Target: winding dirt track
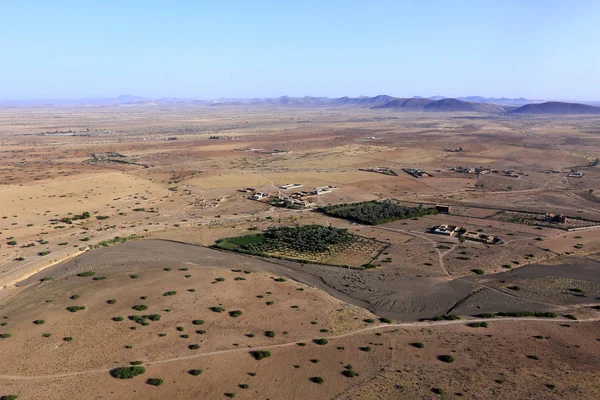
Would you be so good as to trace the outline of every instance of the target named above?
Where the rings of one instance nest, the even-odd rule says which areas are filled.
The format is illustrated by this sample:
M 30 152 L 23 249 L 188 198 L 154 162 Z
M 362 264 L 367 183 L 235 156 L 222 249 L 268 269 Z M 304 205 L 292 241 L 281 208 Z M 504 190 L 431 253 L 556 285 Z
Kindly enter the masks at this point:
M 323 338 L 330 340 L 339 339 L 371 331 L 392 328 L 408 328 L 431 327 L 460 324 L 468 323 L 472 321 L 479 322 L 500 322 L 523 321 L 548 322 L 559 322 L 580 323 L 600 321 L 600 318 L 593 318 L 575 321 L 567 319 L 557 318 L 553 319 L 547 318 L 520 318 L 502 317 L 500 318 L 480 318 L 472 320 L 456 320 L 429 322 L 416 322 L 389 324 L 372 326 L 360 329 L 353 332 L 332 336 L 324 336 Z M 58 379 L 76 376 L 96 374 L 109 372 L 112 368 L 106 368 L 102 369 L 97 369 L 50 375 L 24 376 L 6 375 L 0 375 L 0 380 L 29 381 L 48 379 Z M 156 365 L 173 362 L 231 353 L 248 352 L 250 348 L 234 348 L 230 349 L 207 352 L 159 360 L 145 362 L 145 365 Z M 272 345 L 255 347 L 254 349 L 265 350 L 293 346 L 300 342 L 311 342 L 314 338 L 300 340 Z
M 431 243 L 438 255 L 440 267 L 443 273 L 453 280 L 464 282 L 480 288 L 484 288 L 496 293 L 519 300 L 523 300 L 523 298 L 517 295 L 500 290 L 494 287 L 470 280 L 459 277 L 452 276 L 447 270 L 445 266 L 444 259 L 445 255 L 454 250 L 457 245 L 455 244 L 448 250 L 444 252 L 437 248 L 437 243 L 431 239 L 417 232 L 395 228 L 379 227 L 374 228 L 378 229 L 403 233 L 412 236 L 421 238 Z M 529 302 L 552 307 L 563 310 L 574 310 L 578 307 L 567 306 L 530 299 L 526 299 Z

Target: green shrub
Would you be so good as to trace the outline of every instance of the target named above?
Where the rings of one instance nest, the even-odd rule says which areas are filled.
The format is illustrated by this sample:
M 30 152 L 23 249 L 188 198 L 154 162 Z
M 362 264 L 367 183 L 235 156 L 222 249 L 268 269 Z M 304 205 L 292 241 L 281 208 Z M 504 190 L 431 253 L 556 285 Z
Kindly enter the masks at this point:
M 341 370 L 341 374 L 346 377 L 351 378 L 360 375 L 353 370 L 351 369 L 346 369 L 342 371 Z
M 18 395 L 3 395 L 5 396 L 0 396 L 0 400 L 16 400 L 18 397 Z
M 481 269 L 472 269 L 471 271 L 476 274 L 479 275 L 483 275 L 485 272 Z
M 172 296 L 177 294 L 177 292 L 175 291 L 170 291 L 166 292 L 162 295 L 165 296 Z
M 230 311 L 229 314 L 230 316 L 235 318 L 236 317 L 240 317 L 238 316 L 242 315 L 242 311 L 238 310 L 233 310 L 235 311 Z
M 131 280 L 132 279 L 136 279 L 140 277 L 141 276 L 137 274 L 134 274 L 130 275 Z
M 6 339 L 11 337 L 12 335 L 8 333 L 0 333 L 0 339 Z
M 440 355 L 436 358 L 438 358 L 438 360 L 446 363 L 450 363 L 454 362 L 454 357 L 450 355 Z
M 108 279 L 107 278 L 106 276 L 96 276 L 98 277 L 94 277 L 93 280 L 96 281 Z
M 192 323 L 194 325 L 202 325 L 206 322 L 203 320 L 193 320 Z
M 192 369 L 188 371 L 189 374 L 193 376 L 198 376 L 202 374 L 202 370 L 198 369 Z
M 270 351 L 262 350 L 255 350 L 257 351 L 252 351 L 250 352 L 251 356 L 257 360 L 262 360 L 262 359 L 270 357 L 271 355 Z
M 110 318 L 113 320 L 111 321 L 119 322 L 124 320 L 125 319 L 121 316 L 117 316 Z
M 564 315 L 564 317 L 572 320 L 577 320 L 577 317 L 575 315 L 571 314 L 568 314 Z
M 150 378 L 146 380 L 146 383 L 153 386 L 158 386 L 162 385 L 163 381 L 163 379 L 157 378 Z
M 368 319 L 363 319 L 363 322 L 371 324 L 375 322 L 375 320 L 370 318 L 366 318 Z
M 85 310 L 86 307 L 84 306 L 70 306 L 65 308 L 67 309 L 67 310 L 73 313 L 78 311 Z
M 132 361 L 131 360 L 130 365 L 134 366 L 138 365 L 142 365 L 143 363 L 143 361 Z
M 411 346 L 417 348 L 424 348 L 424 344 L 420 342 L 413 342 L 415 343 L 410 343 Z
M 382 317 L 378 319 L 381 321 L 379 322 L 386 323 L 392 323 L 392 320 L 391 320 L 387 318 Z
M 528 355 L 527 358 L 535 360 L 539 360 L 539 357 L 536 355 Z
M 196 350 L 200 348 L 199 344 L 191 344 L 187 347 L 191 350 Z
M 370 352 L 371 351 L 371 347 L 367 346 L 363 347 L 359 347 L 359 350 L 366 352 Z
M 78 277 L 89 277 L 95 275 L 95 272 L 91 271 L 86 271 L 77 274 Z
M 264 335 L 270 338 L 274 338 L 275 336 L 275 332 L 273 331 L 267 330 L 269 331 L 265 331 Z
M 316 344 L 320 345 L 324 345 L 328 344 L 328 340 L 323 338 L 319 339 L 315 339 L 312 341 Z
M 177 325 L 176 330 L 181 332 L 184 331 L 184 327 L 180 326 L 178 326 Z
M 111 376 L 118 379 L 131 379 L 137 376 L 145 373 L 145 368 L 140 366 L 130 366 L 128 367 L 123 367 L 112 369 L 110 372 Z
M 45 324 L 45 321 L 43 320 L 34 320 L 33 323 L 34 324 L 38 325 Z
M 217 313 L 220 313 L 224 311 L 224 308 L 220 307 L 210 307 L 210 310 Z
M 131 308 L 137 311 L 143 311 L 148 309 L 148 306 L 141 304 L 139 305 L 135 305 Z
M 108 304 L 114 304 L 118 301 L 115 299 L 110 299 L 106 301 Z
M 63 341 L 70 342 L 74 339 L 71 337 L 63 337 Z
M 522 289 L 519 286 L 515 285 L 507 287 L 508 289 L 516 291 L 520 291 Z
M 470 327 L 477 328 L 479 327 L 482 327 L 486 328 L 488 327 L 488 323 L 486 322 L 474 322 L 467 325 Z
M 273 280 L 277 282 L 284 282 L 287 280 L 284 278 L 278 277 L 280 278 L 274 278 Z
M 160 316 L 159 314 L 150 314 L 148 315 L 143 315 L 142 318 L 148 319 L 152 321 L 159 321 L 161 317 Z
M 198 334 L 206 334 L 206 330 L 196 330 L 195 332 Z
M 308 379 L 310 380 L 310 381 L 317 384 L 322 384 L 324 381 L 322 377 L 312 377 Z
M 225 392 L 225 396 L 230 398 L 234 398 L 235 396 L 235 392 L 227 392 L 226 394 Z
M 75 294 L 71 296 L 70 297 L 71 300 L 75 300 L 81 297 L 79 296 L 81 295 Z
M 44 333 L 42 336 L 42 337 L 47 338 L 52 336 L 52 334 L 50 333 Z

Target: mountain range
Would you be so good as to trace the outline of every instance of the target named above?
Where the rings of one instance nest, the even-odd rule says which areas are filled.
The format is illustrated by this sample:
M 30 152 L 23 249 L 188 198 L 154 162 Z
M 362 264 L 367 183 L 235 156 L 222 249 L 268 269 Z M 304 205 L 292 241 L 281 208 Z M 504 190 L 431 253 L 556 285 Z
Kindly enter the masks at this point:
M 235 106 L 252 106 L 256 105 L 308 107 L 358 107 L 376 109 L 388 109 L 396 111 L 421 112 L 470 112 L 490 114 L 509 114 L 513 115 L 528 114 L 553 114 L 557 115 L 580 114 L 600 114 L 600 102 L 589 102 L 589 104 L 552 101 L 532 100 L 521 98 L 487 98 L 479 96 L 471 96 L 456 98 L 448 98 L 443 96 L 400 98 L 387 95 L 331 98 L 327 97 L 295 97 L 283 96 L 276 98 L 229 99 L 209 100 L 204 100 L 180 98 L 168 98 L 152 99 L 131 95 L 122 95 L 115 98 L 89 98 L 65 100 L 0 101 L 0 106 L 59 106 L 63 105 L 82 106 L 141 105 L 178 105 Z

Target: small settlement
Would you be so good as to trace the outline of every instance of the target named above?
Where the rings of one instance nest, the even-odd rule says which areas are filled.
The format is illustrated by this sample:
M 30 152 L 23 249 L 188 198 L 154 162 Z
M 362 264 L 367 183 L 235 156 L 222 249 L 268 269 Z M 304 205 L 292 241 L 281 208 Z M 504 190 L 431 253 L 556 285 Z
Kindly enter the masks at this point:
M 258 192 L 253 188 L 246 188 L 238 190 L 244 193 L 252 192 L 253 194 L 248 199 L 267 202 L 271 205 L 275 206 L 291 208 L 306 208 L 315 206 L 316 197 L 325 194 L 330 193 L 339 188 L 329 185 L 327 186 L 317 187 L 312 190 L 306 191 L 300 191 L 289 194 L 285 194 L 279 191 L 277 195 L 263 192 Z M 295 183 L 278 186 L 280 189 L 287 190 L 296 189 L 302 187 L 302 184 Z
M 379 173 L 392 176 L 398 176 L 396 172 L 394 172 L 391 168 L 387 167 L 374 167 L 372 168 L 359 168 L 359 171 Z
M 468 231 L 463 227 L 444 224 L 444 225 L 435 226 L 431 229 L 433 233 L 443 235 L 462 238 L 466 240 L 476 241 L 487 244 L 497 244 L 501 241 L 501 237 L 489 235 L 482 233 L 478 232 Z
M 529 174 L 524 174 L 520 172 L 512 170 L 501 170 L 490 168 L 484 168 L 480 167 L 478 168 L 468 167 L 464 167 L 460 166 L 458 167 L 450 168 L 450 172 L 455 172 L 462 173 L 479 175 L 490 174 L 495 174 L 502 175 L 506 177 L 518 178 L 522 175 L 527 176 Z
M 432 175 L 422 170 L 415 168 L 403 168 L 403 171 L 412 176 L 416 178 L 427 177 L 431 177 Z

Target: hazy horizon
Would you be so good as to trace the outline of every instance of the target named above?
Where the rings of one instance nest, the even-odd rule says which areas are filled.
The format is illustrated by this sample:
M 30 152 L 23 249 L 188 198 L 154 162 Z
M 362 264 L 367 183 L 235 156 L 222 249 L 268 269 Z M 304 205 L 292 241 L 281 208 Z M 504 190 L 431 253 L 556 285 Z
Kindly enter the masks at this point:
M 326 2 L 274 3 L 268 1 L 215 3 L 180 1 L 173 4 L 159 1 L 122 3 L 110 0 L 95 4 L 67 1 L 29 5 L 13 2 L 4 5 L 0 20 L 0 41 L 6 58 L 0 66 L 1 100 L 9 101 L 96 98 L 111 98 L 126 94 L 155 99 L 169 97 L 200 99 L 302 97 L 353 97 L 386 94 L 397 97 L 430 96 L 461 97 L 470 96 L 587 101 L 600 101 L 600 54 L 600 30 L 596 16 L 600 14 L 600 2 L 582 1 L 574 5 L 558 1 L 509 1 L 484 3 L 469 1 L 401 4 L 385 0 L 373 5 L 335 1 Z

